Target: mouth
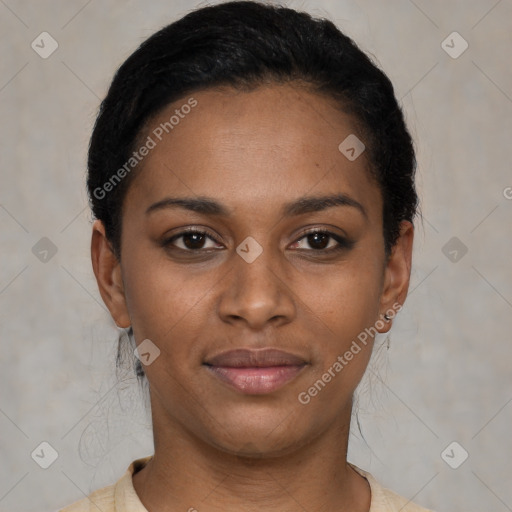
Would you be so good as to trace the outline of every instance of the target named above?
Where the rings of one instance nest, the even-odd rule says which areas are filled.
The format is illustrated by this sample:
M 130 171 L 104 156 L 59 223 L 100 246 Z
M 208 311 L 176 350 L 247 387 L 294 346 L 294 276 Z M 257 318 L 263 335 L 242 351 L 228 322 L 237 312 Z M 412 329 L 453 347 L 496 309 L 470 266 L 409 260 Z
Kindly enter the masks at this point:
M 207 360 L 204 364 L 209 371 L 216 377 L 238 391 L 245 394 L 268 394 L 281 388 L 295 378 L 308 364 L 303 358 L 277 349 L 238 349 L 222 353 Z

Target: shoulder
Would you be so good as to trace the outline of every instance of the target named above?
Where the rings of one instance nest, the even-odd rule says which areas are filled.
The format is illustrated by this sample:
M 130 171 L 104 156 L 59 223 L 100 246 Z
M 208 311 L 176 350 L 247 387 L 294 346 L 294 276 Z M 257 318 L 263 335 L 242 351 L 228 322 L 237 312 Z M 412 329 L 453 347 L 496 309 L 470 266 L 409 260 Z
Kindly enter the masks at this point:
M 383 508 L 382 512 L 386 511 L 387 512 L 395 511 L 406 512 L 433 512 L 433 511 L 422 507 L 415 503 L 387 488 L 381 487 L 381 500 L 386 504 L 388 508 Z M 376 508 L 375 512 L 380 512 L 380 508 Z
M 101 510 L 103 512 L 115 512 L 115 489 L 116 485 L 114 484 L 98 490 L 92 493 L 87 497 L 75 502 L 58 511 L 61 512 L 89 512 Z
M 369 473 L 360 469 L 352 464 L 350 464 L 353 469 L 364 477 L 368 481 L 371 491 L 371 503 L 370 512 L 434 512 L 420 506 L 408 499 L 398 494 L 391 490 L 384 487 Z
M 114 512 L 118 511 L 129 512 L 147 512 L 138 497 L 133 486 L 132 475 L 142 468 L 152 458 L 149 456 L 133 461 L 120 479 L 114 484 L 95 491 L 88 496 L 67 506 L 57 512 Z

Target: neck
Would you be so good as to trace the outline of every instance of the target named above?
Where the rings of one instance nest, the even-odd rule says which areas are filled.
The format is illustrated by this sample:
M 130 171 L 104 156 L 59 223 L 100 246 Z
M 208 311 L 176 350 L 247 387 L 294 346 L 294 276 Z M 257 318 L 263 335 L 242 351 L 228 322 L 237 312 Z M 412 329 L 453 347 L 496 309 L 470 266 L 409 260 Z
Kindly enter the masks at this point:
M 158 405 L 152 404 L 155 445 L 155 454 L 145 467 L 133 476 L 135 490 L 148 512 L 172 512 L 183 511 L 213 512 L 243 510 L 249 512 L 295 512 L 300 509 L 315 512 L 368 512 L 370 505 L 370 492 L 368 482 L 350 467 L 346 461 L 350 420 L 350 410 L 344 412 L 339 423 L 301 446 L 294 446 L 272 452 L 259 453 L 255 446 L 247 444 L 238 454 L 231 453 L 201 439 L 153 407 Z

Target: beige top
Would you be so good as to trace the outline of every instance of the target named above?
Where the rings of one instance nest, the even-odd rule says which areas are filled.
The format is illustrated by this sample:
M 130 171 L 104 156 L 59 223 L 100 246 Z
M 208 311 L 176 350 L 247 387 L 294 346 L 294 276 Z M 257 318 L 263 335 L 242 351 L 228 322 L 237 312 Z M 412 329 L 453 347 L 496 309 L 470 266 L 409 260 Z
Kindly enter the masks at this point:
M 133 474 L 144 467 L 152 456 L 148 456 L 132 462 L 123 476 L 113 485 L 97 490 L 85 498 L 59 511 L 61 512 L 147 512 L 135 491 L 132 480 Z M 351 466 L 369 482 L 371 493 L 371 501 L 370 512 L 432 512 L 413 503 L 390 490 L 383 487 L 368 473 L 351 464 Z

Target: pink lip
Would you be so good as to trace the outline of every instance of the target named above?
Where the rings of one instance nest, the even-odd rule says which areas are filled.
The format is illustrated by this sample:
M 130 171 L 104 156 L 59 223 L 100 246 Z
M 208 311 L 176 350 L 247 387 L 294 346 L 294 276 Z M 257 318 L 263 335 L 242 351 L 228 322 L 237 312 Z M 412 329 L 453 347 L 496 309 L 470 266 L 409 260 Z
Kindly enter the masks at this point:
M 294 378 L 307 364 L 305 360 L 295 355 L 275 349 L 238 349 L 222 353 L 206 361 L 207 368 L 217 377 L 239 391 L 246 394 L 263 394 L 270 393 L 282 387 Z

